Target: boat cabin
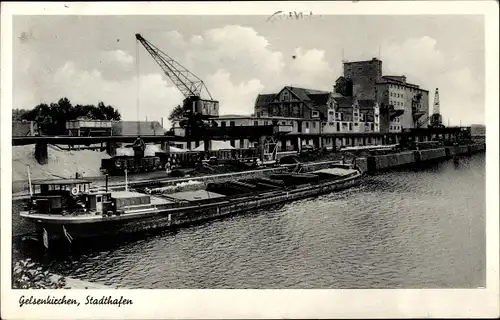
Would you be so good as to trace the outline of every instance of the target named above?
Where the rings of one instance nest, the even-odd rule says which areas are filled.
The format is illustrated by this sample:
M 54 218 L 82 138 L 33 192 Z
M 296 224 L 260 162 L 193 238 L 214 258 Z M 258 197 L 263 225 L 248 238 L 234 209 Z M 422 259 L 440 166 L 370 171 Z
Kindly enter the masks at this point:
M 103 204 L 109 197 L 109 193 L 90 193 L 90 181 L 79 179 L 55 179 L 33 182 L 34 190 L 39 189 L 39 193 L 35 193 L 31 198 L 31 202 L 29 207 L 29 211 L 36 211 L 45 214 L 65 214 L 78 212 L 85 213 L 96 211 L 100 213 L 103 211 Z

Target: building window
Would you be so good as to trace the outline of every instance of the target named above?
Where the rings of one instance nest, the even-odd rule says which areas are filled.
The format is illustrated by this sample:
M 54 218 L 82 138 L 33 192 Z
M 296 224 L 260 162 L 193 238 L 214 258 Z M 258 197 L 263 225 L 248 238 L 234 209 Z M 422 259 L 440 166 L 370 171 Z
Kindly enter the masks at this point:
M 264 121 L 264 125 L 267 126 L 268 125 L 268 121 L 266 121 L 268 120 Z
M 244 148 L 244 139 L 240 139 L 239 142 L 239 146 L 240 148 Z
M 258 121 L 254 121 L 254 126 L 258 126 Z
M 286 121 L 284 121 L 283 120 L 282 125 L 286 125 Z
M 314 122 L 312 124 L 314 129 L 315 127 L 316 129 L 316 122 Z
M 235 121 L 230 121 L 230 126 L 234 127 L 235 125 Z
M 358 126 L 358 122 L 355 122 L 354 125 L 357 126 Z
M 356 111 L 354 114 L 354 117 L 357 117 L 358 115 L 358 113 Z
M 309 127 L 309 122 L 306 122 L 305 125 L 306 125 L 306 129 L 310 128 Z
M 226 127 L 226 122 L 224 121 L 221 122 L 221 127 Z
M 392 130 L 392 126 L 390 126 L 390 130 Z
M 319 117 L 319 112 L 317 111 L 312 111 L 312 117 Z
M 349 123 L 349 130 L 352 131 L 352 123 Z

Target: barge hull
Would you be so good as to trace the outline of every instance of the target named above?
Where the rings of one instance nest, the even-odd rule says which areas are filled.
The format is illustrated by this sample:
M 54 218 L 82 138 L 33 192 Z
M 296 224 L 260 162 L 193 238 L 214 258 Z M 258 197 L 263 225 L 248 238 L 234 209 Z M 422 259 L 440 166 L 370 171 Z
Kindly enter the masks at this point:
M 42 222 L 34 222 L 41 237 L 44 228 L 50 241 L 59 240 L 67 240 L 69 236 L 72 241 L 100 237 L 109 237 L 167 229 L 193 223 L 214 219 L 247 211 L 252 211 L 263 208 L 329 193 L 346 189 L 359 185 L 362 176 L 359 174 L 345 179 L 333 181 L 319 185 L 311 185 L 288 191 L 283 191 L 228 201 L 223 199 L 217 203 L 178 208 L 160 209 L 153 213 L 140 215 L 132 219 L 126 215 L 107 218 L 97 219 L 93 222 L 78 223 L 56 222 L 52 223 Z

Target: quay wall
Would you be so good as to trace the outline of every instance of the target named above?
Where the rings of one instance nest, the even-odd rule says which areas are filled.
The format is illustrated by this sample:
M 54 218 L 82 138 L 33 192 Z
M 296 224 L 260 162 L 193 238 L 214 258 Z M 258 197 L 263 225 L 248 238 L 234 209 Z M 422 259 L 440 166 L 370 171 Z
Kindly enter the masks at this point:
M 458 155 L 466 155 L 470 153 L 470 148 L 472 148 L 472 146 L 457 146 L 455 147 L 449 147 L 445 148 L 447 157 L 450 157 Z
M 469 152 L 471 153 L 475 153 L 484 152 L 486 149 L 486 144 L 484 143 L 477 143 L 469 146 Z
M 417 151 L 414 151 L 415 157 L 415 162 L 423 162 L 433 160 L 442 159 L 447 157 L 446 149 L 444 148 L 438 148 L 434 149 L 430 149 Z
M 410 164 L 415 162 L 415 156 L 414 152 L 408 151 L 410 152 L 404 152 L 393 154 L 375 156 L 371 156 L 367 157 L 367 171 L 372 172 L 389 168 Z
M 368 159 L 364 157 L 360 158 L 356 158 L 355 160 L 355 164 L 358 169 L 363 173 L 368 171 Z

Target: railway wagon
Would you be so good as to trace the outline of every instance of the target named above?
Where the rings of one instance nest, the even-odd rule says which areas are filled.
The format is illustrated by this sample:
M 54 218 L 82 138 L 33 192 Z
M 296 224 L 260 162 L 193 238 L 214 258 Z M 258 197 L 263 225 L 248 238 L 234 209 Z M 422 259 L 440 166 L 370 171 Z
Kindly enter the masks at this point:
M 197 166 L 204 160 L 214 157 L 220 160 L 238 159 L 243 160 L 249 159 L 252 160 L 257 157 L 257 149 L 253 148 L 251 149 L 242 149 L 220 150 L 213 150 L 208 152 L 198 151 L 174 152 L 156 152 L 155 156 L 159 157 L 163 168 L 168 162 L 170 165 L 189 168 Z
M 111 158 L 101 160 L 101 171 L 108 174 L 113 175 L 123 175 L 126 168 L 129 173 L 140 172 L 144 172 L 155 171 L 163 167 L 160 158 L 156 156 L 147 156 L 139 158 L 132 156 L 116 156 Z

